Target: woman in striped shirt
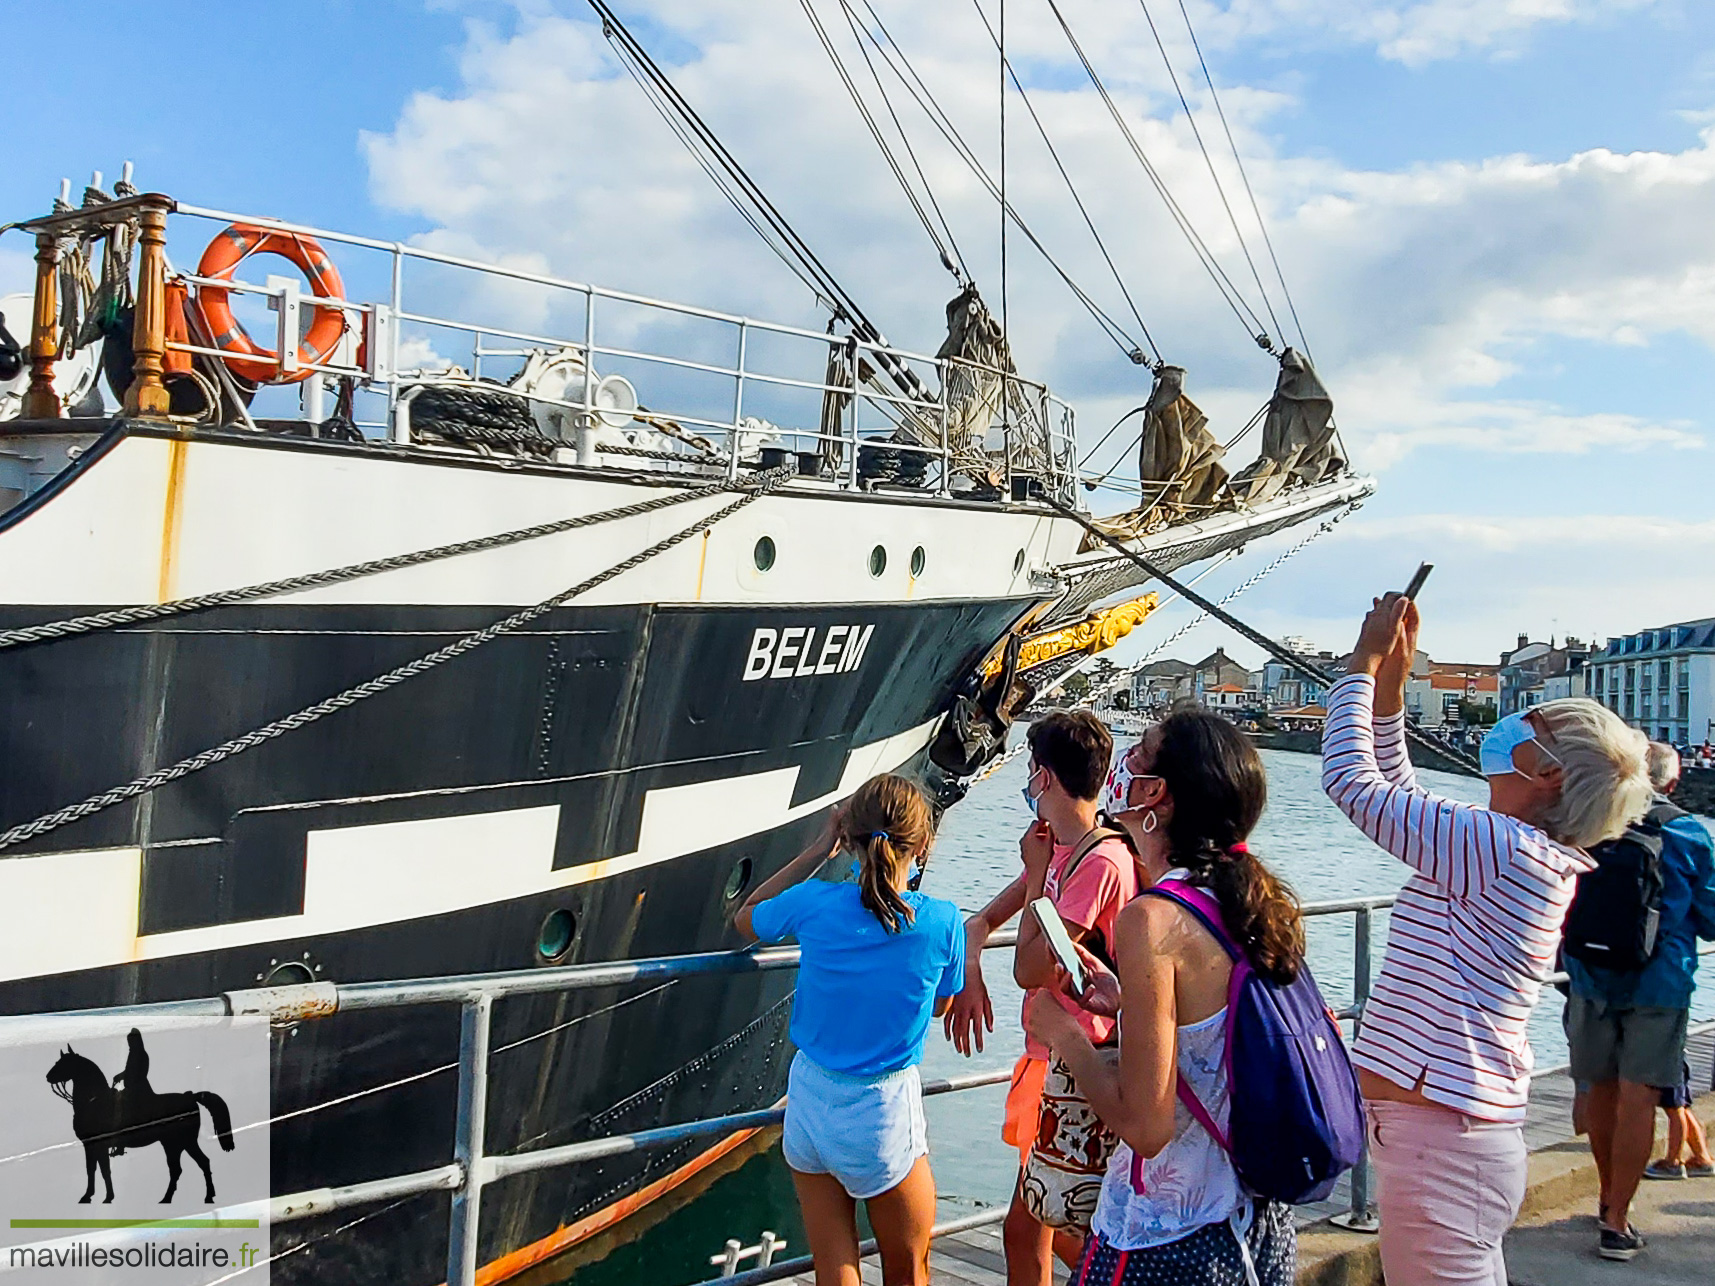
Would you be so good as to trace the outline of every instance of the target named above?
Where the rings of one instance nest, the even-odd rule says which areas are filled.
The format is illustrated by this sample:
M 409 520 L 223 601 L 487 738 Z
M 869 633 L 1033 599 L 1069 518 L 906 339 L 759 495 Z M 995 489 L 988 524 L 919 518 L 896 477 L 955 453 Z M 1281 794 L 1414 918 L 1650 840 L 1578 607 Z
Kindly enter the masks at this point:
M 1412 869 L 1393 910 L 1388 948 L 1353 1051 L 1370 1118 L 1370 1150 L 1379 1184 L 1382 1259 L 1389 1286 L 1505 1285 L 1501 1240 L 1523 1200 L 1527 1159 L 1522 1132 L 1532 1060 L 1526 1027 L 1543 979 L 1552 972 L 1562 924 L 1578 875 L 1594 866 L 1582 849 L 1618 834 L 1645 810 L 1650 796 L 1643 737 L 1595 701 L 1577 698 L 1550 702 L 1501 721 L 1486 737 L 1480 758 L 1491 791 L 1488 809 L 1452 802 L 1418 787 L 1406 752 L 1403 705 L 1419 627 L 1415 603 L 1391 593 L 1367 616 L 1346 676 L 1330 692 L 1323 748 L 1323 789 L 1362 831 Z

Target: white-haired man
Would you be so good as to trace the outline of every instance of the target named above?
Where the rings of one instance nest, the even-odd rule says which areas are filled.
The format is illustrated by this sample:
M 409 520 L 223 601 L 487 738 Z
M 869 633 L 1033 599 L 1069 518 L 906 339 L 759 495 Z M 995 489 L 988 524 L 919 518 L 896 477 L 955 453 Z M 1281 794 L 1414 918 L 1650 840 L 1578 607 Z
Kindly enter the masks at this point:
M 1646 759 L 1657 795 L 1639 833 L 1614 842 L 1623 845 L 1637 838 L 1660 845 L 1659 923 L 1647 961 L 1637 968 L 1610 970 L 1574 953 L 1570 931 L 1566 964 L 1570 980 L 1568 1034 L 1574 1080 L 1590 1085 L 1586 1108 L 1588 1132 L 1601 1179 L 1599 1255 L 1627 1262 L 1644 1246 L 1644 1239 L 1629 1222 L 1629 1207 L 1649 1163 L 1653 1146 L 1654 1115 L 1664 1089 L 1680 1085 L 1699 938 L 1715 941 L 1715 844 L 1702 824 L 1665 798 L 1679 777 L 1678 754 L 1670 747 L 1652 742 Z

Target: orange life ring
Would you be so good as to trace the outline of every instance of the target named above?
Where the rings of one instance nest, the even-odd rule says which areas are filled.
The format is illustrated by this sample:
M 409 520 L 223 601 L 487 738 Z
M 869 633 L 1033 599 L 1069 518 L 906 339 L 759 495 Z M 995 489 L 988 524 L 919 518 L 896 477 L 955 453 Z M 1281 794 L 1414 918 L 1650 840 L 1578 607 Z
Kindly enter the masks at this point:
M 314 297 L 344 299 L 344 287 L 338 272 L 320 244 L 309 236 L 235 223 L 218 234 L 204 250 L 197 271 L 198 277 L 230 280 L 238 264 L 251 254 L 270 253 L 286 257 L 304 273 Z M 255 343 L 232 314 L 228 290 L 206 284 L 198 289 L 198 299 L 216 347 L 229 355 L 224 360 L 234 373 L 261 383 L 296 383 L 313 374 L 307 365 L 291 372 L 281 371 L 278 354 Z M 325 363 L 348 327 L 348 319 L 340 307 L 315 306 L 312 323 L 298 346 L 299 363 Z

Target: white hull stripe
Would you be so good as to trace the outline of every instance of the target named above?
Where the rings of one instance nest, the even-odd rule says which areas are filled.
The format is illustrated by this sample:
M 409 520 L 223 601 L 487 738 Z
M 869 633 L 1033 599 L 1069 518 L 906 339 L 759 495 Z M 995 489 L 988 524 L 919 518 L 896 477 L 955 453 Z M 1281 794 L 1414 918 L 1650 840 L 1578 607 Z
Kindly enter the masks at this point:
M 835 790 L 797 805 L 790 803 L 800 770 L 793 767 L 649 791 L 645 796 L 637 850 L 594 862 L 553 870 L 560 804 L 313 831 L 306 842 L 303 913 L 148 935 L 138 934 L 141 850 L 136 847 L 0 859 L 0 982 L 344 932 L 433 916 L 554 891 L 649 867 L 775 829 L 846 797 L 872 775 L 900 767 L 928 744 L 939 717 L 903 733 L 852 750 Z

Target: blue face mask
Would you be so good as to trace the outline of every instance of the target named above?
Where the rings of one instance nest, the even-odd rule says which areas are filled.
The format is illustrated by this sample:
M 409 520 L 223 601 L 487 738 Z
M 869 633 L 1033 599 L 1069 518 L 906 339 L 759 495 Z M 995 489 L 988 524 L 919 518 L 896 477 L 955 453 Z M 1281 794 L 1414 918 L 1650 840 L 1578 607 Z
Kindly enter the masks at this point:
M 1033 814 L 1040 817 L 1040 809 L 1041 795 L 1031 793 L 1030 783 L 1042 769 L 1038 768 L 1031 774 L 1021 792 L 1025 801 Z
M 1484 736 L 1479 749 L 1479 764 L 1484 776 L 1494 776 L 1516 773 L 1527 777 L 1531 776 L 1517 768 L 1513 759 L 1513 752 L 1520 744 L 1535 741 L 1540 751 L 1551 759 L 1556 757 L 1538 740 L 1535 728 L 1527 721 L 1525 712 L 1518 712 L 1501 718 Z

